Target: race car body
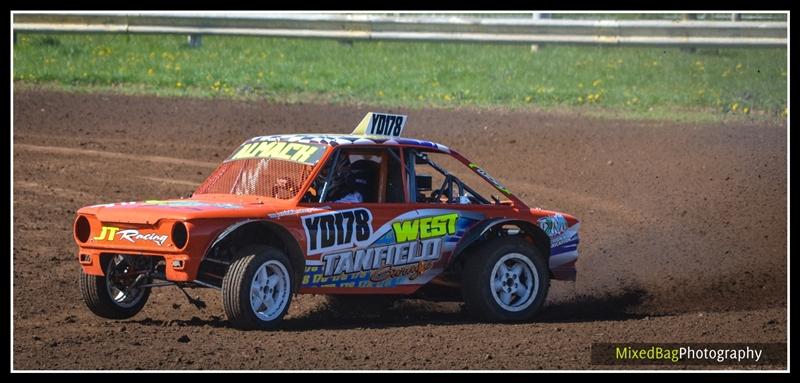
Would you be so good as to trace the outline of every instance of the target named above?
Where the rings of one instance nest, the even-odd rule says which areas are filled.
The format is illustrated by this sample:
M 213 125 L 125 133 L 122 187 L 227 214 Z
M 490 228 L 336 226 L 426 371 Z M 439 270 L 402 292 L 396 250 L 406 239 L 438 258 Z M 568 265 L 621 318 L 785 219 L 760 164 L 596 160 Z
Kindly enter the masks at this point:
M 142 308 L 152 287 L 165 286 L 221 288 L 226 313 L 234 325 L 247 328 L 270 328 L 280 321 L 295 293 L 323 294 L 365 300 L 370 295 L 464 301 L 477 316 L 492 320 L 524 320 L 532 317 L 545 300 L 550 279 L 575 280 L 579 221 L 568 214 L 528 207 L 499 181 L 452 149 L 437 143 L 400 137 L 406 116 L 369 113 L 351 135 L 313 134 L 260 136 L 245 141 L 200 185 L 190 198 L 92 205 L 79 210 L 73 228 L 82 270 L 81 287 L 87 306 L 98 315 L 110 318 L 129 318 Z M 460 173 L 440 165 L 440 160 L 451 161 Z

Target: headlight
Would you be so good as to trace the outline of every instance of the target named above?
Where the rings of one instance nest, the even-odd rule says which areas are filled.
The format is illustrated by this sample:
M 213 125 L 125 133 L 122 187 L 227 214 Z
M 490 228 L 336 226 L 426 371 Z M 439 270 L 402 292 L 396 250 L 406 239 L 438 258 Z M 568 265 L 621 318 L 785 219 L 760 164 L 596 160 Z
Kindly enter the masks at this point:
M 85 216 L 79 216 L 76 220 L 74 226 L 74 231 L 75 237 L 79 242 L 84 243 L 89 239 L 91 229 L 90 224 L 88 220 Z
M 182 249 L 186 246 L 188 238 L 188 232 L 186 227 L 183 222 L 177 222 L 173 224 L 171 233 L 172 241 L 178 249 Z

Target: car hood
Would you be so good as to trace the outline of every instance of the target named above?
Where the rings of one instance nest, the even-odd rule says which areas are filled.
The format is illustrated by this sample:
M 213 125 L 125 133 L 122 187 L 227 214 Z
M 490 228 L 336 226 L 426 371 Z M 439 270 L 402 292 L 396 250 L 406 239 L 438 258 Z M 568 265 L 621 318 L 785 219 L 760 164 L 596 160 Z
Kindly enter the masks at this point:
M 290 201 L 262 197 L 248 196 L 237 196 L 227 195 L 223 198 L 212 195 L 202 195 L 204 196 L 185 199 L 157 200 L 149 200 L 138 202 L 126 202 L 94 205 L 85 207 L 79 210 L 78 213 L 93 215 L 103 222 L 133 223 L 140 224 L 155 224 L 161 219 L 184 220 L 203 218 L 263 218 L 267 215 L 282 211 L 293 206 Z

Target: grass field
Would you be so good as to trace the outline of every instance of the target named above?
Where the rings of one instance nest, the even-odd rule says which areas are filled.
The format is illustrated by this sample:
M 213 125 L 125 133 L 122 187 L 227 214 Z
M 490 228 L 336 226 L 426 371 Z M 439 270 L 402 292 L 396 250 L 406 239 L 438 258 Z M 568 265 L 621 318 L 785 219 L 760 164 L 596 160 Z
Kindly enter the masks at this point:
M 698 49 L 694 53 L 673 48 L 546 46 L 534 54 L 526 45 L 497 45 L 383 42 L 354 42 L 350 44 L 326 40 L 204 36 L 201 48 L 188 48 L 185 36 L 67 35 L 19 34 L 14 50 L 14 81 L 19 85 L 40 85 L 73 90 L 110 90 L 129 93 L 210 97 L 255 98 L 292 102 L 313 101 L 340 103 L 367 103 L 387 106 L 440 107 L 582 108 L 603 113 L 611 111 L 633 116 L 657 116 L 694 115 L 701 119 L 733 115 L 785 117 L 787 110 L 787 80 L 786 49 Z

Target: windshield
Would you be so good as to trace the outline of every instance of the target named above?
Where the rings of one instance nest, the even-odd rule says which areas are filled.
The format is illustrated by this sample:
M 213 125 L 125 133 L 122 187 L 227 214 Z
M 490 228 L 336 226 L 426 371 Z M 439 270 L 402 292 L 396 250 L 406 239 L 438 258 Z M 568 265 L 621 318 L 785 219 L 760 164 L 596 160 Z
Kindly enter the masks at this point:
M 264 196 L 281 199 L 290 199 L 297 195 L 301 186 L 311 173 L 313 166 L 277 159 L 249 159 L 245 160 L 237 160 L 223 163 L 215 170 L 197 190 L 194 194 L 220 194 L 253 195 Z
M 318 145 L 269 141 L 258 142 L 254 139 L 247 142 L 241 146 L 207 178 L 205 182 L 198 187 L 195 194 L 224 194 L 264 196 L 286 200 L 294 197 L 299 193 L 300 188 L 309 176 L 325 150 L 324 146 Z

